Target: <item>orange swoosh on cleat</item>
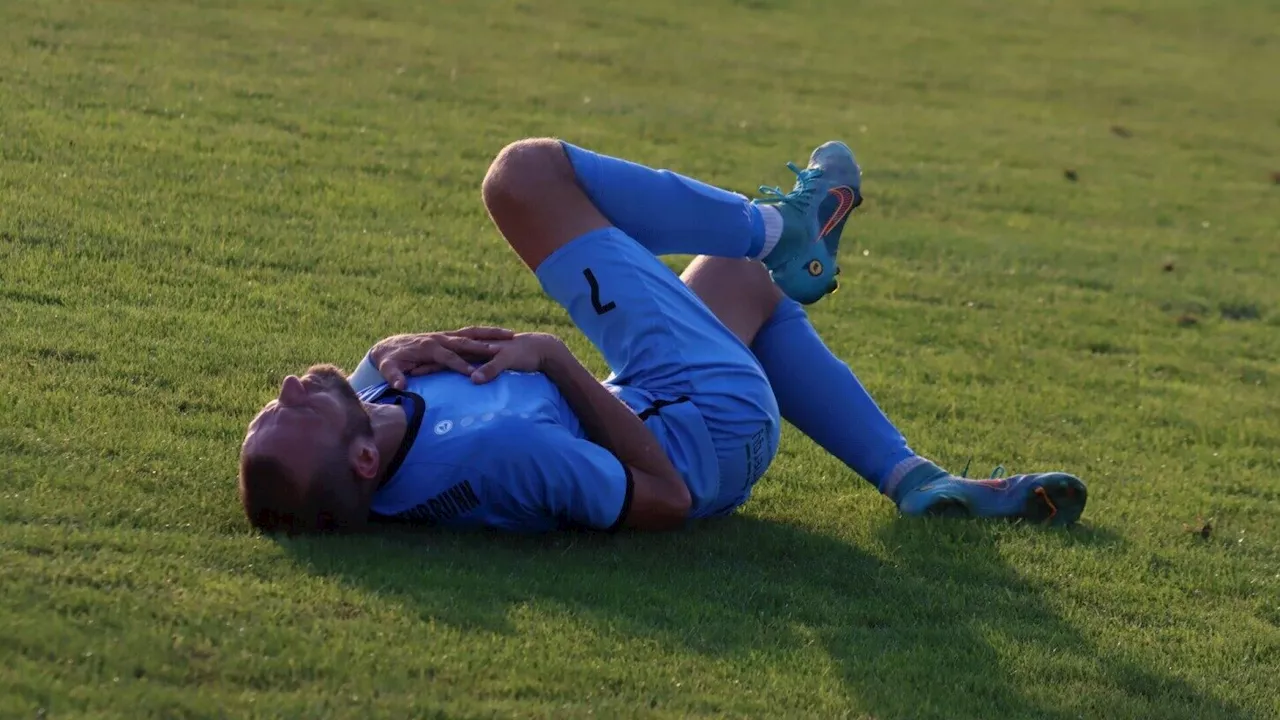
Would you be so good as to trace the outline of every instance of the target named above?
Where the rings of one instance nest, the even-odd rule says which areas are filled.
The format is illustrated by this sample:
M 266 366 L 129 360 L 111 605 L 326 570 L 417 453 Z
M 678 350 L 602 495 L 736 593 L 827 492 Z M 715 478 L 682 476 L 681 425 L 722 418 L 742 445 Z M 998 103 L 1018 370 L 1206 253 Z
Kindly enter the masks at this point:
M 839 205 L 836 210 L 828 220 L 819 234 L 820 237 L 824 237 L 830 233 L 848 214 L 853 209 L 855 200 L 854 193 L 850 187 L 841 186 L 830 189 L 828 193 L 837 197 L 839 201 Z

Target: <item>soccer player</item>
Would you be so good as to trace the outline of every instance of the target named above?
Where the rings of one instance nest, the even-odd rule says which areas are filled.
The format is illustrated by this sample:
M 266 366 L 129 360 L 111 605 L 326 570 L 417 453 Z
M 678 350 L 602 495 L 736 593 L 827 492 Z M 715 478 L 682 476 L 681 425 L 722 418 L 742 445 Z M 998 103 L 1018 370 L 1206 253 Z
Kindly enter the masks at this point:
M 1054 472 L 985 480 L 959 478 L 913 451 L 845 364 L 826 348 L 802 308 L 835 289 L 839 236 L 861 199 L 861 172 L 849 147 L 834 141 L 815 149 L 806 169 L 787 164 L 797 177 L 791 192 L 762 187 L 766 199 L 754 201 L 668 171 L 655 170 L 551 139 L 529 139 L 507 146 L 494 160 L 483 183 L 484 205 L 504 238 L 607 361 L 613 375 L 599 382 L 555 336 L 486 327 L 391 337 L 377 344 L 348 378 L 330 365 L 285 378 L 278 395 L 251 422 L 241 450 L 239 485 L 244 510 L 255 528 L 295 532 L 358 530 L 374 519 L 533 532 L 566 527 L 651 530 L 679 528 L 691 520 L 729 514 L 744 503 L 775 455 L 783 417 L 891 499 L 904 514 L 994 517 L 1069 525 L 1083 513 L 1087 489 L 1075 476 Z M 699 255 L 680 278 L 657 259 L 663 254 Z

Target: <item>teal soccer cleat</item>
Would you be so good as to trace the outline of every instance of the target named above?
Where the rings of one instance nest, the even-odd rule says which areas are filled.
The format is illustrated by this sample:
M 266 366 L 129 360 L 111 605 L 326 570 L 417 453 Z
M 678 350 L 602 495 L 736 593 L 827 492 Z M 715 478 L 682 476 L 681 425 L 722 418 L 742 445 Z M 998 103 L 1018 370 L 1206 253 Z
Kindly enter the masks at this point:
M 812 304 L 838 288 L 837 252 L 842 231 L 852 211 L 861 204 L 861 171 L 851 150 L 842 142 L 830 141 L 814 150 L 807 168 L 800 169 L 790 162 L 787 166 L 798 176 L 793 189 L 785 195 L 780 188 L 761 186 L 760 192 L 768 197 L 754 202 L 775 207 L 783 218 L 783 229 L 776 246 L 763 260 L 775 283 L 790 297 L 803 304 Z
M 891 494 L 903 514 L 914 516 L 970 517 L 1016 519 L 1050 525 L 1062 526 L 1074 524 L 1082 515 L 1087 499 L 1087 488 L 1081 480 L 1067 473 L 1058 472 L 1027 474 L 1001 478 L 993 477 L 1003 470 L 999 467 L 990 479 L 980 480 L 953 476 L 929 462 L 908 472 Z

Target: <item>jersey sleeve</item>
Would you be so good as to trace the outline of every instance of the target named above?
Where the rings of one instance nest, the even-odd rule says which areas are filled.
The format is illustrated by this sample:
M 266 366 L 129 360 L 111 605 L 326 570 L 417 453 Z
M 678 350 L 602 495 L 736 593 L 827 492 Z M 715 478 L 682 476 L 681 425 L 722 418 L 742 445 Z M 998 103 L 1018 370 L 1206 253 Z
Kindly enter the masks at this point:
M 575 435 L 562 426 L 548 423 L 524 424 L 511 435 L 506 447 L 492 447 L 489 454 L 493 469 L 489 482 L 492 502 L 497 510 L 516 526 L 533 526 L 551 518 L 557 525 L 609 530 L 618 529 L 629 507 L 633 490 L 633 481 L 629 470 L 605 448 Z
M 363 393 L 385 383 L 384 379 L 378 369 L 373 365 L 370 355 L 367 353 L 347 379 L 348 383 L 358 394 Z

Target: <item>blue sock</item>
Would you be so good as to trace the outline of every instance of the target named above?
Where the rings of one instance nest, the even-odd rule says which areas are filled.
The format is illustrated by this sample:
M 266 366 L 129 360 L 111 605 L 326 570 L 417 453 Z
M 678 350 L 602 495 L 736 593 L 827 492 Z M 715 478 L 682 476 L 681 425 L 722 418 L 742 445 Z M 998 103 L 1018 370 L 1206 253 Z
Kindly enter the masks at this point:
M 705 255 L 736 258 L 757 256 L 763 248 L 765 240 L 764 222 L 758 208 L 740 195 L 664 170 L 657 170 L 627 161 L 603 155 L 562 142 L 563 147 L 574 169 L 579 185 L 600 211 L 612 224 L 656 255 L 680 254 Z
M 832 354 L 813 327 L 801 305 L 785 297 L 755 337 L 751 349 L 761 364 L 773 389 L 783 417 L 839 460 L 883 491 L 891 479 L 898 479 L 924 464 L 932 465 L 912 451 L 901 433 L 882 412 L 848 366 Z

